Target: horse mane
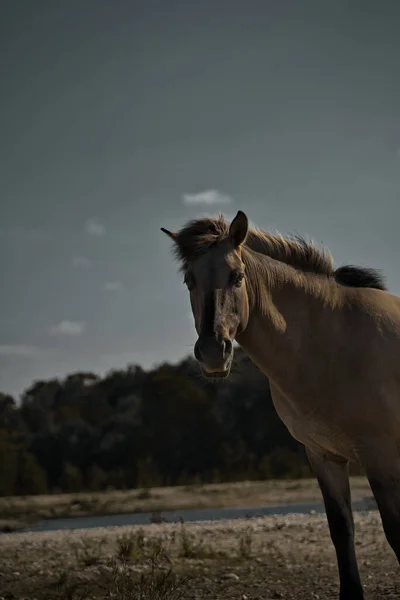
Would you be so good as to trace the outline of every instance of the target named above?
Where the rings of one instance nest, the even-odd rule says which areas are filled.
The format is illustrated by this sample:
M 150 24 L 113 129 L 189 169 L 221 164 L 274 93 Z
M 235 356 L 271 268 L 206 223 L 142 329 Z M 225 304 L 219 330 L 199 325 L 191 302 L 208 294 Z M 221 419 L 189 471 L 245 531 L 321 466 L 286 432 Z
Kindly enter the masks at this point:
M 246 263 L 246 255 L 256 253 L 264 255 L 302 271 L 334 278 L 338 284 L 349 287 L 364 288 L 371 288 L 386 290 L 384 278 L 378 270 L 350 265 L 345 265 L 335 270 L 332 257 L 329 252 L 316 246 L 312 241 L 307 241 L 302 237 L 297 235 L 285 237 L 279 233 L 274 234 L 255 228 L 249 228 L 244 247 L 244 259 Z M 175 255 L 181 264 L 181 268 L 184 272 L 190 263 L 207 252 L 217 243 L 228 237 L 230 224 L 221 214 L 215 218 L 201 218 L 190 221 L 176 234 Z
M 360 267 L 352 265 L 346 265 L 336 269 L 334 275 L 337 282 L 344 286 L 353 287 L 361 287 L 372 288 L 386 291 L 387 289 L 385 278 L 379 270 L 366 267 Z

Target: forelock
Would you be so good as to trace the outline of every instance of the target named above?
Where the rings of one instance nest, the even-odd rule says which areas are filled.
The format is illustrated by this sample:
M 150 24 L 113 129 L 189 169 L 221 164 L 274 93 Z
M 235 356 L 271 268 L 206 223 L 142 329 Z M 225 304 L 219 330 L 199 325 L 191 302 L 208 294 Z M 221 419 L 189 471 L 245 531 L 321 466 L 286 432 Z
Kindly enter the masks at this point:
M 179 230 L 176 236 L 176 241 L 174 249 L 177 259 L 180 261 L 182 270 L 186 270 L 189 264 L 212 249 L 215 244 L 224 240 L 229 236 L 229 223 L 226 222 L 221 214 L 216 218 L 205 218 L 192 220 Z

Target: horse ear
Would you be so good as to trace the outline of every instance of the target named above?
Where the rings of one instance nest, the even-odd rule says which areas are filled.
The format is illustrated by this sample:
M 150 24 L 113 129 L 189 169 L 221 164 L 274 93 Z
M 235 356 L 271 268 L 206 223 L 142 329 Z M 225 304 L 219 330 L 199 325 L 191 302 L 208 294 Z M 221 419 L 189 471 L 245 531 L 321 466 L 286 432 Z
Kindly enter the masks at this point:
M 246 238 L 248 230 L 248 219 L 245 213 L 239 210 L 237 213 L 230 226 L 229 233 L 233 245 L 236 249 L 242 245 Z
M 177 234 L 166 229 L 162 227 L 161 226 L 161 231 L 162 231 L 167 235 L 175 242 L 177 241 Z

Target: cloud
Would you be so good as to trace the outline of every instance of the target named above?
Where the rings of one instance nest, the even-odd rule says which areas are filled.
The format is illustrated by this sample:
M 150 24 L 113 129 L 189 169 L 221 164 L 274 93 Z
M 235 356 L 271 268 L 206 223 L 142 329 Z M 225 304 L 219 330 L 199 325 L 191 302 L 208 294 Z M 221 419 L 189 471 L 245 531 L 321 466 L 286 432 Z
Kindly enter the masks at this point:
M 95 218 L 91 218 L 86 221 L 85 226 L 85 232 L 92 236 L 101 236 L 105 234 L 106 230 L 105 231 L 105 226 L 96 219 Z
M 120 281 L 109 281 L 111 282 L 106 282 L 104 285 L 104 289 L 107 291 L 116 291 L 121 289 L 122 285 Z
M 224 193 L 214 189 L 210 189 L 202 192 L 196 193 L 186 193 L 182 195 L 182 200 L 184 204 L 189 205 L 205 204 L 208 205 L 225 204 L 229 204 L 233 202 L 233 199 L 228 195 Z
M 86 327 L 86 324 L 82 322 L 66 320 L 64 320 L 50 328 L 50 334 L 53 335 L 76 336 L 81 335 L 84 331 Z
M 3 356 L 17 358 L 29 358 L 36 357 L 42 354 L 44 350 L 35 346 L 26 345 L 22 344 L 0 344 L 0 356 Z
M 83 268 L 88 268 L 93 264 L 91 260 L 85 257 L 81 256 L 77 256 L 72 259 L 72 265 L 76 267 Z

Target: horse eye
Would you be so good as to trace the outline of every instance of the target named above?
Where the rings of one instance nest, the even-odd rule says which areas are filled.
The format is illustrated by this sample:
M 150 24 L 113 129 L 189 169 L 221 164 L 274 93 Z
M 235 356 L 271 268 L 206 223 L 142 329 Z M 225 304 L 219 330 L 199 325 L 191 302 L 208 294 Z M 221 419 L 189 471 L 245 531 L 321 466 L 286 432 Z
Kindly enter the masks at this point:
M 194 289 L 195 285 L 195 281 L 193 275 L 190 273 L 186 273 L 184 278 L 184 282 L 186 285 L 189 291 L 191 291 Z
M 234 286 L 240 287 L 245 276 L 243 272 L 234 272 L 232 276 L 232 281 Z

